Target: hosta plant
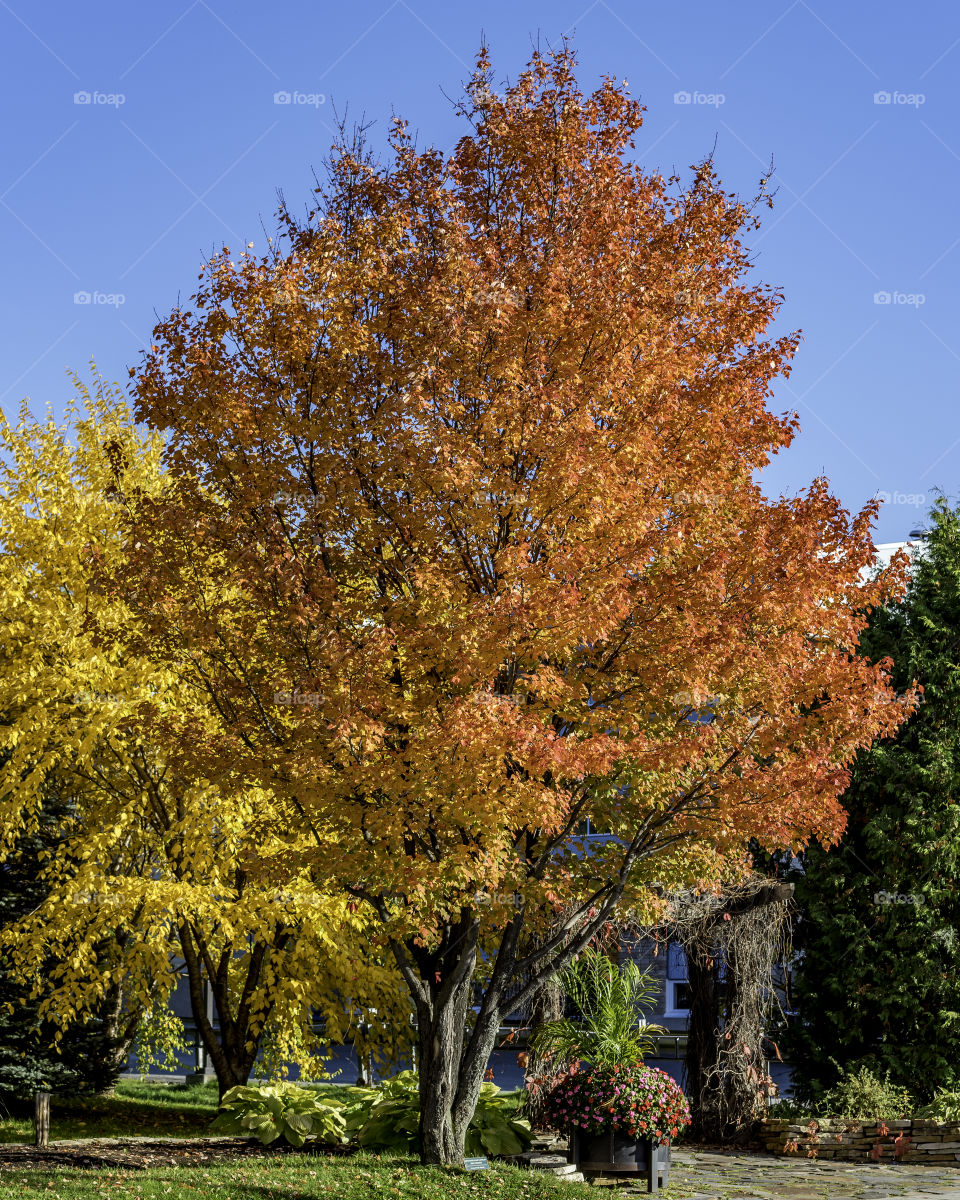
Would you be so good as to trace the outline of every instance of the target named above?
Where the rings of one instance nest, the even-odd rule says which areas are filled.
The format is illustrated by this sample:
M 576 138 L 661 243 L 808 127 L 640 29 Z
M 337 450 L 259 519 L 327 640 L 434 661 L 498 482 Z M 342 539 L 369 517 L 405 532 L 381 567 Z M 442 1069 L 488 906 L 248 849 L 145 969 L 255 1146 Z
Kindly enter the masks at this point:
M 651 1138 L 658 1143 L 669 1143 L 690 1120 L 689 1106 L 682 1090 L 671 1077 L 659 1069 L 646 1067 L 639 1063 L 633 1066 L 596 1067 L 577 1071 L 561 1077 L 546 1099 L 547 1114 L 553 1125 L 559 1130 L 598 1134 L 611 1129 L 640 1138 Z
M 282 1138 L 295 1147 L 302 1147 L 309 1139 L 332 1144 L 341 1144 L 347 1140 L 347 1126 L 341 1106 L 336 1102 L 322 1101 L 315 1091 L 284 1082 L 263 1086 L 237 1086 L 226 1092 L 221 1101 L 218 1115 L 211 1128 L 221 1133 L 247 1135 L 266 1145 Z
M 417 1151 L 420 1108 L 418 1075 L 405 1070 L 374 1089 L 358 1088 L 351 1090 L 353 1100 L 344 1111 L 348 1132 L 355 1136 L 359 1146 L 370 1149 L 391 1149 L 412 1152 Z M 486 1082 L 482 1085 L 476 1109 L 467 1131 L 465 1145 L 465 1155 L 512 1155 L 521 1153 L 531 1142 L 530 1124 L 517 1115 L 518 1097 L 504 1092 L 492 1083 Z

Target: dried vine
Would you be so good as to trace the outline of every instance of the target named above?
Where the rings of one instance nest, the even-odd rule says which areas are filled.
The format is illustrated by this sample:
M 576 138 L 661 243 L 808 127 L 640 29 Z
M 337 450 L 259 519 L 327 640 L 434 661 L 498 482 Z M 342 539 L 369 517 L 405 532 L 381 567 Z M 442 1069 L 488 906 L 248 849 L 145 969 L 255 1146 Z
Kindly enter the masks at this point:
M 673 897 L 666 935 L 682 946 L 687 957 L 691 1004 L 684 1083 L 692 1109 L 692 1136 L 703 1141 L 724 1141 L 746 1136 L 763 1113 L 768 1097 L 776 1092 L 766 1066 L 771 1050 L 780 1053 L 766 1035 L 775 1014 L 783 1011 L 780 992 L 775 984 L 775 967 L 786 962 L 790 952 L 791 908 L 789 888 L 756 876 L 719 894 L 684 892 Z

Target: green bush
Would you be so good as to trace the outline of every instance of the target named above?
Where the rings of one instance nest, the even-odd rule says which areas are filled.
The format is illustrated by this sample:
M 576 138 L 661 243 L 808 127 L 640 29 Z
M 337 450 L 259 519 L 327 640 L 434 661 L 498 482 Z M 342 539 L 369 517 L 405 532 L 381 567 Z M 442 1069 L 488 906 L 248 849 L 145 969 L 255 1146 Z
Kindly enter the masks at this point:
M 212 1127 L 217 1132 L 229 1134 L 244 1134 L 258 1138 L 265 1146 L 282 1137 L 293 1146 L 302 1147 L 308 1139 L 337 1144 L 347 1141 L 347 1126 L 342 1107 L 335 1101 L 323 1102 L 314 1091 L 289 1083 L 281 1082 L 265 1086 L 237 1086 L 226 1092 L 221 1102 L 220 1111 Z
M 823 1095 L 816 1105 L 817 1110 L 825 1114 L 882 1120 L 895 1119 L 911 1115 L 915 1102 L 910 1090 L 891 1083 L 889 1071 L 882 1080 L 876 1076 L 864 1065 L 857 1072 L 850 1068 L 843 1072 L 837 1084 Z
M 960 1091 L 941 1088 L 936 1093 L 930 1103 L 917 1111 L 915 1115 L 921 1118 L 933 1120 L 946 1124 L 960 1124 Z
M 355 1136 L 359 1145 L 367 1149 L 386 1149 L 414 1153 L 418 1150 L 419 1094 L 418 1076 L 412 1071 L 403 1071 L 375 1089 L 361 1088 L 351 1089 L 355 1098 L 344 1111 L 348 1134 Z M 465 1153 L 469 1156 L 484 1154 L 513 1155 L 521 1153 L 532 1141 L 529 1122 L 518 1116 L 518 1098 L 489 1082 L 482 1084 L 476 1110 L 465 1139 Z
M 776 1102 L 768 1107 L 765 1115 L 767 1119 L 796 1121 L 813 1116 L 813 1111 L 809 1103 L 791 1098 L 787 1098 Z

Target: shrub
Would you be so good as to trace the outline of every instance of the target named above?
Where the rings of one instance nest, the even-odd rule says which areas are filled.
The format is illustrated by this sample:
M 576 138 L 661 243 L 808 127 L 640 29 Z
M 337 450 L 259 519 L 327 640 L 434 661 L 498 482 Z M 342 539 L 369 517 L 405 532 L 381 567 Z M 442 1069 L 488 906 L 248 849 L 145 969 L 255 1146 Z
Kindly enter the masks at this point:
M 355 1135 L 359 1145 L 368 1149 L 389 1149 L 411 1152 L 418 1151 L 419 1105 L 419 1082 L 416 1073 L 404 1070 L 375 1089 L 350 1089 L 357 1099 L 344 1110 L 348 1132 Z M 466 1155 L 513 1155 L 521 1153 L 532 1141 L 529 1123 L 518 1115 L 518 1097 L 504 1093 L 493 1083 L 482 1084 L 476 1110 L 466 1133 L 465 1150 Z
M 915 1103 L 909 1089 L 891 1083 L 889 1072 L 881 1079 L 876 1076 L 864 1065 L 857 1072 L 850 1068 L 843 1072 L 837 1084 L 823 1095 L 816 1105 L 817 1110 L 832 1115 L 887 1120 L 900 1118 L 911 1113 Z
M 555 1127 L 562 1130 L 574 1129 L 590 1133 L 601 1133 L 611 1127 L 634 1136 L 649 1137 L 662 1144 L 675 1137 L 690 1120 L 689 1104 L 681 1088 L 666 1072 L 638 1064 L 631 1067 L 592 1068 L 563 1076 L 546 1098 L 547 1113 Z
M 814 1115 L 812 1106 L 808 1102 L 790 1098 L 777 1101 L 766 1109 L 765 1118 L 771 1120 L 786 1120 L 795 1121 L 808 1118 Z
M 930 1103 L 917 1111 L 914 1115 L 921 1118 L 933 1120 L 946 1124 L 960 1124 L 960 1091 L 941 1088 L 936 1093 Z
M 302 1147 L 308 1139 L 339 1145 L 347 1140 L 347 1124 L 339 1103 L 322 1101 L 314 1091 L 283 1082 L 265 1086 L 236 1086 L 222 1097 L 219 1114 L 211 1127 L 221 1133 L 244 1134 L 257 1138 L 264 1144 L 269 1144 L 282 1137 L 294 1147 Z

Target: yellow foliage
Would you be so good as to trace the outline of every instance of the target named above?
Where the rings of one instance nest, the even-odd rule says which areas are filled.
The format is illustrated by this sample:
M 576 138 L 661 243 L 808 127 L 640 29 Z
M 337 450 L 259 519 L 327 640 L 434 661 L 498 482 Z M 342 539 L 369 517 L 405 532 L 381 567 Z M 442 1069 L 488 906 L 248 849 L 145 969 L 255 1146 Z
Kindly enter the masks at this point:
M 147 1011 L 170 994 L 184 968 L 212 987 L 222 1030 L 230 1020 L 237 1026 L 232 1051 L 240 1059 L 254 1052 L 266 1029 L 275 1053 L 287 1053 L 309 1069 L 318 1046 L 308 1030 L 317 1009 L 324 1019 L 326 1040 L 343 1040 L 373 1007 L 397 1028 L 401 1046 L 408 1032 L 407 1006 L 398 975 L 378 961 L 361 913 L 351 912 L 344 897 L 324 894 L 302 860 L 304 847 L 272 831 L 276 800 L 267 788 L 214 786 L 164 749 L 163 728 L 168 721 L 189 722 L 200 740 L 211 719 L 200 690 L 158 657 L 129 651 L 136 622 L 127 605 L 102 585 L 106 574 L 123 561 L 125 530 L 140 506 L 154 502 L 170 484 L 161 467 L 161 439 L 139 433 L 122 398 L 98 379 L 92 392 L 77 381 L 81 401 L 70 404 L 63 423 L 34 420 L 24 405 L 16 422 L 0 428 L 0 628 L 0 848 L 7 853 L 20 834 L 34 828 L 51 780 L 69 803 L 58 852 L 44 863 L 47 898 L 34 912 L 1 937 L 23 979 L 30 980 L 47 1016 L 63 1025 L 95 1006 L 113 983 L 123 984 L 127 1005 Z M 37 977 L 38 961 L 54 962 L 51 978 Z M 272 877 L 263 867 L 272 862 L 284 868 Z

